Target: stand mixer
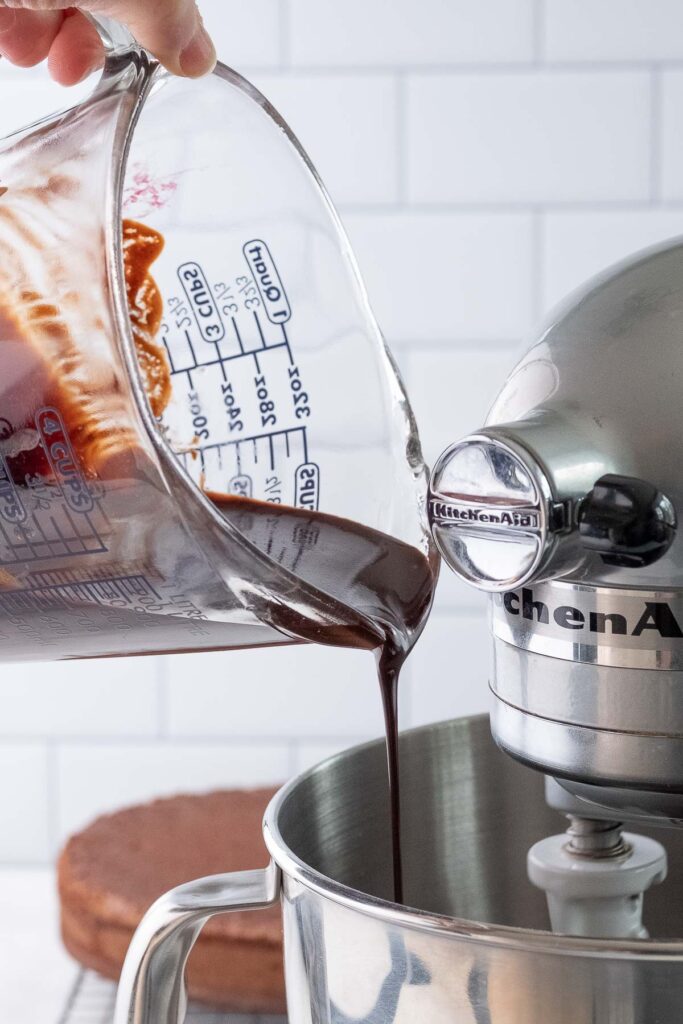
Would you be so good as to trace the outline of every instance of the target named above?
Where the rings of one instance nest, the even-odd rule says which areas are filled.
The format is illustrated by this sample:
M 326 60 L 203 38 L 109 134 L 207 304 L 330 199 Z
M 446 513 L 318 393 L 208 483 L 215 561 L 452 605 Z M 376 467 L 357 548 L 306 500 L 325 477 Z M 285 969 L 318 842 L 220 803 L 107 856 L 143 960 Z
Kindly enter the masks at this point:
M 514 758 L 548 775 L 548 802 L 571 816 L 570 835 L 534 847 L 529 860 L 530 878 L 550 893 L 551 913 L 558 930 L 605 935 L 605 921 L 591 921 L 590 904 L 597 869 L 604 895 L 611 884 L 618 899 L 636 898 L 666 870 L 663 851 L 623 837 L 613 820 L 651 819 L 674 825 L 683 818 L 683 704 L 681 695 L 683 546 L 677 527 L 682 495 L 677 425 L 680 421 L 680 344 L 682 247 L 677 242 L 638 255 L 595 279 L 571 297 L 505 383 L 483 429 L 454 444 L 440 457 L 431 477 L 430 512 L 433 534 L 444 560 L 468 583 L 489 593 L 494 647 L 492 733 L 499 746 Z M 565 891 L 568 899 L 586 896 L 587 919 L 569 923 L 557 903 Z M 610 922 L 615 934 L 638 934 L 623 902 L 624 922 Z

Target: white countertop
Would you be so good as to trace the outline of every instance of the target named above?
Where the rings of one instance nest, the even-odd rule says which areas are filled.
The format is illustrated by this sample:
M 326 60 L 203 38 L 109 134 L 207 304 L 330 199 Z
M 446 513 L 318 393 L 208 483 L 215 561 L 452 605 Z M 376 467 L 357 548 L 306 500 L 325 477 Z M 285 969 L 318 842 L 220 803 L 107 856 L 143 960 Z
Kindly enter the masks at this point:
M 69 994 L 78 974 L 78 967 L 63 949 L 59 936 L 55 871 L 49 869 L 0 869 L 0 1021 L 7 1024 L 58 1024 Z

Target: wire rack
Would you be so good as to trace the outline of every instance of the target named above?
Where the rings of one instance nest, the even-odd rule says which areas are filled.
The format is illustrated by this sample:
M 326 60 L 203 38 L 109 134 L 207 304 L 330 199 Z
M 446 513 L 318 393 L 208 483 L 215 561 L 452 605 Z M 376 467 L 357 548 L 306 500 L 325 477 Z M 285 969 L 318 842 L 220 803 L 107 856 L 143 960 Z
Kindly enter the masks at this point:
M 82 970 L 78 975 L 67 1000 L 66 1006 L 58 1020 L 58 1024 L 112 1024 L 113 1018 L 116 988 L 114 984 L 89 971 Z M 232 1014 L 191 1003 L 186 1019 L 186 1024 L 286 1024 L 285 1017 L 273 1016 Z

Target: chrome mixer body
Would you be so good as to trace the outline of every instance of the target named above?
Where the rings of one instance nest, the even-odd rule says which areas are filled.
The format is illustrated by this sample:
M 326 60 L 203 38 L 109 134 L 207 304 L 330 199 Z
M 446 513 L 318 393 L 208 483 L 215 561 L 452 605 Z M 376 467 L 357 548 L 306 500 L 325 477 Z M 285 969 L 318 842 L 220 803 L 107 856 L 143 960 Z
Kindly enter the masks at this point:
M 617 817 L 645 814 L 672 821 L 683 820 L 683 530 L 677 528 L 683 514 L 683 404 L 683 243 L 676 241 L 644 252 L 605 272 L 570 297 L 551 319 L 550 325 L 510 375 L 491 410 L 484 428 L 450 447 L 434 467 L 430 497 L 431 526 L 443 557 L 462 578 L 490 594 L 494 657 L 492 729 L 498 745 L 518 759 L 556 778 L 575 798 L 612 809 Z

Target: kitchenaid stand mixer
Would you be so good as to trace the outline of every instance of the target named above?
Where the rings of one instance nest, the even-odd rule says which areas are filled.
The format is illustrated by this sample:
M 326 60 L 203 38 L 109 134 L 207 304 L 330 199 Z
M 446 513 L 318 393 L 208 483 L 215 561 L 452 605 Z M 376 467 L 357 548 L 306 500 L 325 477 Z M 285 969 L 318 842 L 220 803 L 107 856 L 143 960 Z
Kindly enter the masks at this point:
M 568 836 L 537 845 L 529 856 L 530 878 L 549 892 L 553 922 L 559 930 L 592 933 L 609 925 L 564 916 L 557 899 L 613 893 L 627 901 L 664 876 L 664 851 L 643 847 L 605 820 L 658 820 L 671 825 L 683 818 L 683 543 L 677 529 L 683 499 L 680 330 L 682 319 L 683 248 L 671 243 L 632 258 L 603 274 L 566 300 L 540 339 L 512 373 L 493 406 L 484 429 L 455 444 L 442 455 L 432 473 L 430 513 L 434 537 L 445 560 L 467 582 L 490 593 L 494 650 L 492 730 L 497 743 L 512 756 L 549 776 L 548 802 L 572 817 Z M 638 924 L 626 915 L 614 933 L 637 934 Z

